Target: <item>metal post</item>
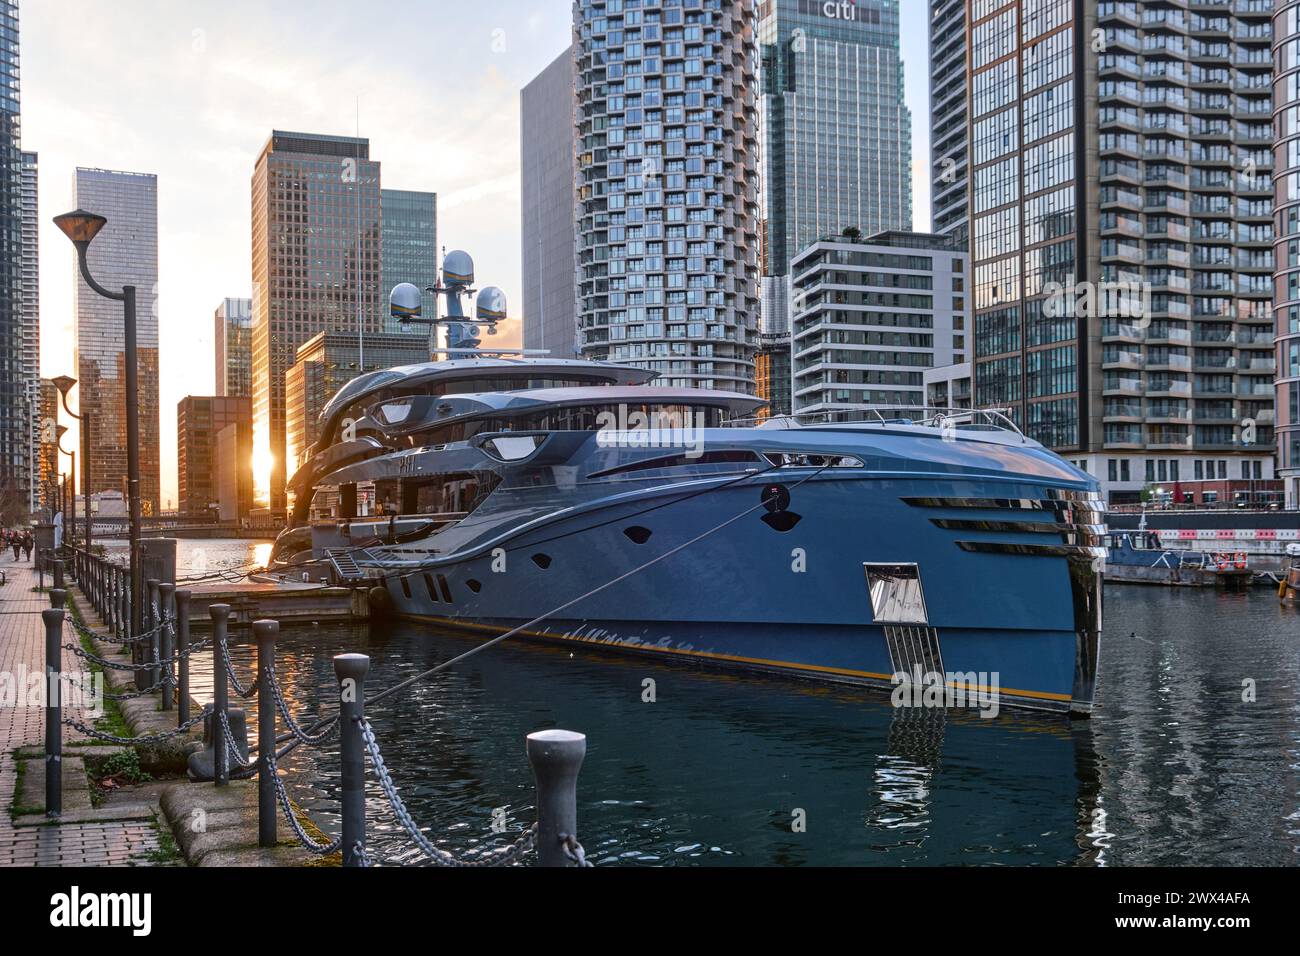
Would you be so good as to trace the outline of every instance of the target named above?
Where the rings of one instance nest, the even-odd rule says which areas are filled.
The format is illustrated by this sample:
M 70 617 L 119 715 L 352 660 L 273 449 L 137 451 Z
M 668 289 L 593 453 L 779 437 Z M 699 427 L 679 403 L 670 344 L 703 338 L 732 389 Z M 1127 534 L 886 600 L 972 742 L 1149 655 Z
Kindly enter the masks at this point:
M 83 476 L 83 487 L 85 518 L 84 543 L 87 554 L 91 554 L 93 545 L 91 495 L 91 456 L 90 452 L 92 415 L 90 411 L 83 410 L 81 416 L 81 431 L 83 442 L 82 468 Z
M 160 655 L 159 660 L 166 661 L 173 656 L 175 621 L 174 584 L 160 583 L 158 589 L 162 630 L 159 636 Z M 173 710 L 173 698 L 175 681 L 173 666 L 167 662 L 161 666 L 164 682 L 161 692 L 161 710 L 168 711 Z
M 190 719 L 189 668 L 190 625 L 189 618 L 189 605 L 191 593 L 188 589 L 180 589 L 175 592 L 175 602 L 177 626 L 177 648 L 179 653 L 178 670 L 178 726 L 185 724 Z
M 45 730 L 45 768 L 46 814 L 53 817 L 62 813 L 61 772 L 62 734 L 60 690 L 62 638 L 66 592 L 55 588 L 51 593 L 52 607 L 41 612 L 45 627 L 46 687 Z
M 140 548 L 142 513 L 140 494 L 140 431 L 138 389 L 138 362 L 136 316 L 136 288 L 129 285 L 122 288 L 122 299 L 124 306 L 124 351 L 127 431 L 130 563 L 132 628 L 135 633 L 140 633 L 143 598 L 143 584 Z M 84 247 L 79 256 L 83 274 L 88 273 Z
M 526 752 L 534 773 L 537 794 L 538 826 L 537 842 L 539 865 L 549 867 L 566 867 L 573 864 L 565 853 L 561 836 L 577 838 L 577 804 L 576 787 L 578 774 L 586 753 L 586 738 L 584 734 L 558 729 L 531 732 L 526 739 Z
M 258 649 L 258 811 L 259 846 L 274 847 L 277 841 L 277 815 L 275 782 L 269 765 L 276 750 L 276 712 L 272 682 L 272 672 L 275 656 L 275 646 L 279 626 L 277 621 L 264 619 L 253 622 L 253 627 Z
M 64 563 L 62 559 L 57 558 L 52 561 L 53 573 L 53 587 L 59 589 L 64 589 Z
M 161 660 L 160 645 L 159 619 L 158 606 L 158 587 L 160 582 L 156 579 L 150 579 L 147 584 L 148 630 L 155 631 L 147 643 L 152 653 L 151 660 L 157 661 Z M 155 664 L 149 668 L 150 674 L 150 687 L 158 684 L 160 677 L 160 666 Z
M 340 695 L 340 731 L 342 826 L 341 845 L 344 867 L 358 867 L 362 865 L 360 849 L 365 846 L 365 783 L 364 746 L 359 721 L 364 715 L 364 685 L 370 662 L 369 656 L 360 654 L 340 654 L 333 657 Z
M 222 648 L 226 640 L 230 606 L 226 604 L 214 604 L 209 608 L 213 629 L 213 711 L 211 717 L 211 732 L 214 760 L 214 782 L 216 786 L 226 786 L 229 782 L 229 755 L 223 727 L 228 719 L 228 677 Z

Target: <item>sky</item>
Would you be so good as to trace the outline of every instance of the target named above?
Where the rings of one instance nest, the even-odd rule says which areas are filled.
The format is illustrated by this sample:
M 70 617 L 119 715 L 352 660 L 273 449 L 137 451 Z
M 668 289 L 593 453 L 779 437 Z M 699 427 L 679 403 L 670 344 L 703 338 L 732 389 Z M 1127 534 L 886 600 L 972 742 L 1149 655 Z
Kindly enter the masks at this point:
M 385 187 L 437 192 L 440 247 L 467 249 L 475 259 L 478 285 L 500 285 L 515 317 L 523 301 L 520 260 L 519 91 L 570 43 L 570 0 L 368 0 L 202 0 L 20 0 L 23 148 L 40 153 L 41 375 L 73 374 L 72 293 L 76 255 L 50 218 L 71 208 L 73 170 L 81 166 L 154 173 L 158 176 L 161 476 L 164 509 L 176 501 L 176 404 L 183 396 L 214 394 L 213 313 L 223 297 L 251 294 L 250 181 L 255 161 L 272 129 L 367 136 Z M 927 30 L 926 0 L 901 0 L 903 60 L 913 124 L 914 228 L 929 227 Z M 518 329 L 503 328 L 498 344 L 518 339 Z

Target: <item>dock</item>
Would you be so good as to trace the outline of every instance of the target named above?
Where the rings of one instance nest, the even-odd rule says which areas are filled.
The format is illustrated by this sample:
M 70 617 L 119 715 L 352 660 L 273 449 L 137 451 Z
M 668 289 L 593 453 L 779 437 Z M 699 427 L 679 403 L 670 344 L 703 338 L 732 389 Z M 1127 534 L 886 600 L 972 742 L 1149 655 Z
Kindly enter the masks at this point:
M 312 584 L 278 584 L 258 582 L 220 583 L 196 584 L 189 588 L 191 595 L 189 607 L 191 626 L 196 629 L 210 627 L 209 606 L 226 603 L 231 608 L 230 621 L 231 626 L 249 626 L 258 618 L 273 618 L 285 626 L 312 624 L 365 622 L 369 617 L 368 591 L 360 588 L 349 588 Z M 182 581 L 177 587 L 186 587 Z

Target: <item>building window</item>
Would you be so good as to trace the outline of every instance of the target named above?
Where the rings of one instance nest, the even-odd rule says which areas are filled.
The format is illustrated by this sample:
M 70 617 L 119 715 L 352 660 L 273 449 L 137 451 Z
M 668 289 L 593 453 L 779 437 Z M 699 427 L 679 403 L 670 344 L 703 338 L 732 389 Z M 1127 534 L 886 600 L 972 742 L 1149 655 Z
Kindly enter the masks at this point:
M 1108 477 L 1109 481 L 1113 482 L 1117 481 L 1117 460 L 1113 459 L 1108 459 Z

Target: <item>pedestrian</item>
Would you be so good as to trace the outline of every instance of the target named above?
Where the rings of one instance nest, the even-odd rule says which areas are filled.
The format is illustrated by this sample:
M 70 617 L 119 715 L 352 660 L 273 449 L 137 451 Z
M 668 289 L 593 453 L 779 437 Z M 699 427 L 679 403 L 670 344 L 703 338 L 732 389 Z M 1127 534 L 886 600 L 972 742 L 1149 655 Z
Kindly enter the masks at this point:
M 22 548 L 21 541 L 15 533 L 11 538 L 11 542 L 14 554 L 14 561 L 17 562 L 20 558 L 20 553 Z
M 22 540 L 22 547 L 25 554 L 25 559 L 30 563 L 32 559 L 32 553 L 34 546 L 34 538 L 30 531 L 24 533 Z

